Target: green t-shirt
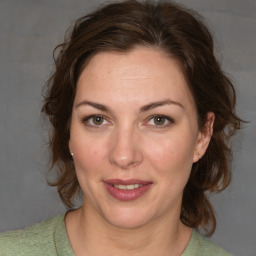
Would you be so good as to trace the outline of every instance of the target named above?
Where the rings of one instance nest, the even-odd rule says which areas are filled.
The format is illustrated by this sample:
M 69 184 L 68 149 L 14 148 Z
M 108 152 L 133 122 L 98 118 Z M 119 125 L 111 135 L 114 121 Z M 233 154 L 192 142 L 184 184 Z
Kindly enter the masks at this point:
M 45 256 L 49 255 L 54 256 L 54 255 L 63 256 L 75 256 L 69 241 L 66 231 L 64 220 L 64 214 L 49 219 L 22 230 L 15 231 L 11 231 L 0 234 L 0 256 Z M 191 238 L 187 247 L 182 255 L 183 256 L 231 256 L 227 253 L 210 241 L 200 235 L 194 229 Z

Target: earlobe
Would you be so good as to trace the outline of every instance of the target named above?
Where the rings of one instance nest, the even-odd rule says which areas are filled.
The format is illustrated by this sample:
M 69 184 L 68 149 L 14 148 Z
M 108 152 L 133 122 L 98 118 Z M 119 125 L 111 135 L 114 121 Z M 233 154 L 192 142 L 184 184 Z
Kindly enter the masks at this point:
M 70 139 L 68 142 L 69 150 L 71 152 L 72 152 Z
M 72 149 L 70 139 L 68 143 L 70 155 L 73 157 L 74 155 Z
M 215 114 L 212 112 L 208 112 L 207 115 L 206 121 L 203 129 L 198 133 L 197 144 L 195 148 L 195 150 L 193 160 L 194 163 L 198 161 L 202 158 L 206 151 L 210 142 L 213 132 L 213 127 L 215 118 Z

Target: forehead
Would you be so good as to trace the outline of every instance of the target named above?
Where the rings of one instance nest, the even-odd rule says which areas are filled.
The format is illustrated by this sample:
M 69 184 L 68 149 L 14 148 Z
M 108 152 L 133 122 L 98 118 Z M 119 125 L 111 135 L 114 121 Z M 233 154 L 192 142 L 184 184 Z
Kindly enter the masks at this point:
M 187 85 L 185 77 L 177 61 L 168 56 L 162 52 L 153 48 L 139 47 L 127 53 L 113 52 L 101 52 L 92 57 L 80 75 L 77 86 L 77 93 L 76 98 L 91 97 L 95 99 L 103 96 L 109 97 L 117 101 L 124 97 L 135 100 L 144 101 L 155 99 L 160 100 L 163 98 L 169 97 L 173 100 L 184 101 L 189 104 L 193 104 L 193 98 Z

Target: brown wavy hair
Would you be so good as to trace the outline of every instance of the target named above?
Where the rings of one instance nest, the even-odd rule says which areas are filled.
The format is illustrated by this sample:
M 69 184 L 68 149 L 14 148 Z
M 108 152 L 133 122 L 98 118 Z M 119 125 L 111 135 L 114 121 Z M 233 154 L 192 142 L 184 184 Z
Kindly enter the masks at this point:
M 180 220 L 186 225 L 193 228 L 203 227 L 211 235 L 217 226 L 213 208 L 207 196 L 210 192 L 220 192 L 229 185 L 231 177 L 231 169 L 232 151 L 230 145 L 230 138 L 240 127 L 242 120 L 235 114 L 236 95 L 231 81 L 224 73 L 214 54 L 213 38 L 200 15 L 179 5 L 168 2 L 155 3 L 151 1 L 141 2 L 131 0 L 122 2 L 110 3 L 85 16 L 78 19 L 66 35 L 64 42 L 56 47 L 54 51 L 55 69 L 47 83 L 42 111 L 49 119 L 52 125 L 52 129 L 50 133 L 50 146 L 52 154 L 51 164 L 51 170 L 57 173 L 56 180 L 49 184 L 53 186 L 57 186 L 60 197 L 67 208 L 73 207 L 74 198 L 80 190 L 73 163 L 69 150 L 68 143 L 70 136 L 70 122 L 77 81 L 85 65 L 90 61 L 91 57 L 100 52 L 111 51 L 128 52 L 137 46 L 151 47 L 158 49 L 179 62 L 195 101 L 197 110 L 199 128 L 203 130 L 207 112 L 215 112 L 215 118 L 213 135 L 206 153 L 198 162 L 194 163 L 189 180 L 184 190 Z

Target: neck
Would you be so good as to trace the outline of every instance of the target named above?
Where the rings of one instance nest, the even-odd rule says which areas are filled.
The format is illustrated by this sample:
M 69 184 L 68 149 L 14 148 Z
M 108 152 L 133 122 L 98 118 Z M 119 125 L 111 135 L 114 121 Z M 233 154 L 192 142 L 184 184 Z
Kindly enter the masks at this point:
M 96 212 L 90 212 L 91 210 L 87 208 L 81 208 L 73 212 L 70 212 L 66 219 L 67 230 L 73 250 L 77 256 L 92 255 L 132 255 L 149 256 L 157 255 L 159 256 L 172 254 L 173 255 L 181 255 L 185 248 L 190 238 L 192 230 L 182 224 L 179 220 L 179 216 L 171 219 L 170 216 L 163 217 L 141 227 L 129 229 L 116 227 L 107 222 L 102 218 L 100 218 Z

